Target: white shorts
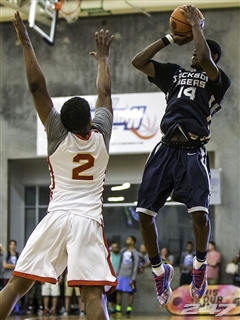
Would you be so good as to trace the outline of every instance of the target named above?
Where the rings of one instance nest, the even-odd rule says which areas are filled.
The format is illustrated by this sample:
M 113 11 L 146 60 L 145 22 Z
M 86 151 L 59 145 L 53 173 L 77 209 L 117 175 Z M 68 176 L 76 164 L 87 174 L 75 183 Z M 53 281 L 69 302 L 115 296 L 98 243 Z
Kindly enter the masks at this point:
M 104 286 L 106 294 L 112 292 L 115 288 L 117 284 L 116 276 L 110 261 L 110 255 L 102 225 L 96 221 L 88 218 L 65 211 L 55 211 L 47 214 L 37 226 L 29 238 L 17 262 L 13 275 L 20 277 L 42 282 L 56 283 L 58 278 L 68 266 L 68 272 L 67 276 L 68 286 L 78 287 L 83 285 L 90 286 Z
M 41 292 L 42 296 L 53 296 L 55 297 L 60 296 L 60 290 L 58 282 L 57 284 L 53 284 L 45 282 L 46 283 L 42 283 Z

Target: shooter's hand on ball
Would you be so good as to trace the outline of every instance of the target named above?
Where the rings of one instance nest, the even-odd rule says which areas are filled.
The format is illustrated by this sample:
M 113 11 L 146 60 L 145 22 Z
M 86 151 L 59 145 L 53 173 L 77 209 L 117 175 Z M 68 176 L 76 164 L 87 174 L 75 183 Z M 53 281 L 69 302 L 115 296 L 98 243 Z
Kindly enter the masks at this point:
M 185 17 L 191 26 L 198 25 L 199 25 L 202 30 L 204 27 L 204 18 L 201 19 L 199 16 L 199 14 L 198 10 L 195 6 L 191 5 L 184 5 L 180 11 Z
M 174 43 L 175 43 L 180 46 L 184 45 L 192 41 L 193 37 L 192 38 L 192 34 L 188 34 L 184 36 L 177 35 L 173 33 L 169 34 L 171 35 L 174 41 Z

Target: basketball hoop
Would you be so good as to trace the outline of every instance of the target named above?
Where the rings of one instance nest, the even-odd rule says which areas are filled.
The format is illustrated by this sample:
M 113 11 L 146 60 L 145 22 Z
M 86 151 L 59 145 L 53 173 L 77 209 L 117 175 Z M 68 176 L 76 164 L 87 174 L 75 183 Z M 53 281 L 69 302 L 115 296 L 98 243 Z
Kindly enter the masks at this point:
M 60 15 L 69 23 L 73 23 L 77 21 L 79 13 L 81 2 L 81 0 L 61 0 L 55 3 L 55 10 L 59 11 Z

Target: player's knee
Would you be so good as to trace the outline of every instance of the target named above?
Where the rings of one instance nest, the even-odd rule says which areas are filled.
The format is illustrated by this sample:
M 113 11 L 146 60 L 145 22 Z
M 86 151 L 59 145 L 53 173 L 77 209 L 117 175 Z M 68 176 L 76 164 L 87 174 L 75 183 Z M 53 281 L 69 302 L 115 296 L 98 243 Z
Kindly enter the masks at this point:
M 92 303 L 90 302 L 96 300 L 100 300 L 102 299 L 103 289 L 102 287 L 94 286 L 82 286 L 81 289 L 82 298 L 85 303 Z
M 12 276 L 9 281 L 8 284 L 8 286 L 12 288 L 12 290 L 13 290 L 21 296 L 21 297 L 27 293 L 31 288 L 35 282 L 35 281 L 23 278 Z
M 205 227 L 209 225 L 210 221 L 209 222 L 209 217 L 208 213 L 207 213 L 203 211 L 199 211 L 197 212 L 193 212 L 192 215 L 193 220 L 195 224 L 196 224 L 200 227 Z
M 143 226 L 145 226 L 153 223 L 153 221 L 154 217 L 151 216 L 141 212 L 138 212 L 139 220 L 140 227 Z

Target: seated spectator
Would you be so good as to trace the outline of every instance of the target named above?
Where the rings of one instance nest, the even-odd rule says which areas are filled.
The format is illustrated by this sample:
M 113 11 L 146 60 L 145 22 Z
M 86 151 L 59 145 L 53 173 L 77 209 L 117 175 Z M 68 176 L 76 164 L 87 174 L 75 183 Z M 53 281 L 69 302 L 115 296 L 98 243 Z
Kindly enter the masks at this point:
M 209 241 L 209 244 L 207 258 L 207 276 L 208 284 L 211 285 L 219 284 L 219 274 L 220 270 L 221 254 L 217 251 L 216 250 L 216 245 L 214 241 Z

